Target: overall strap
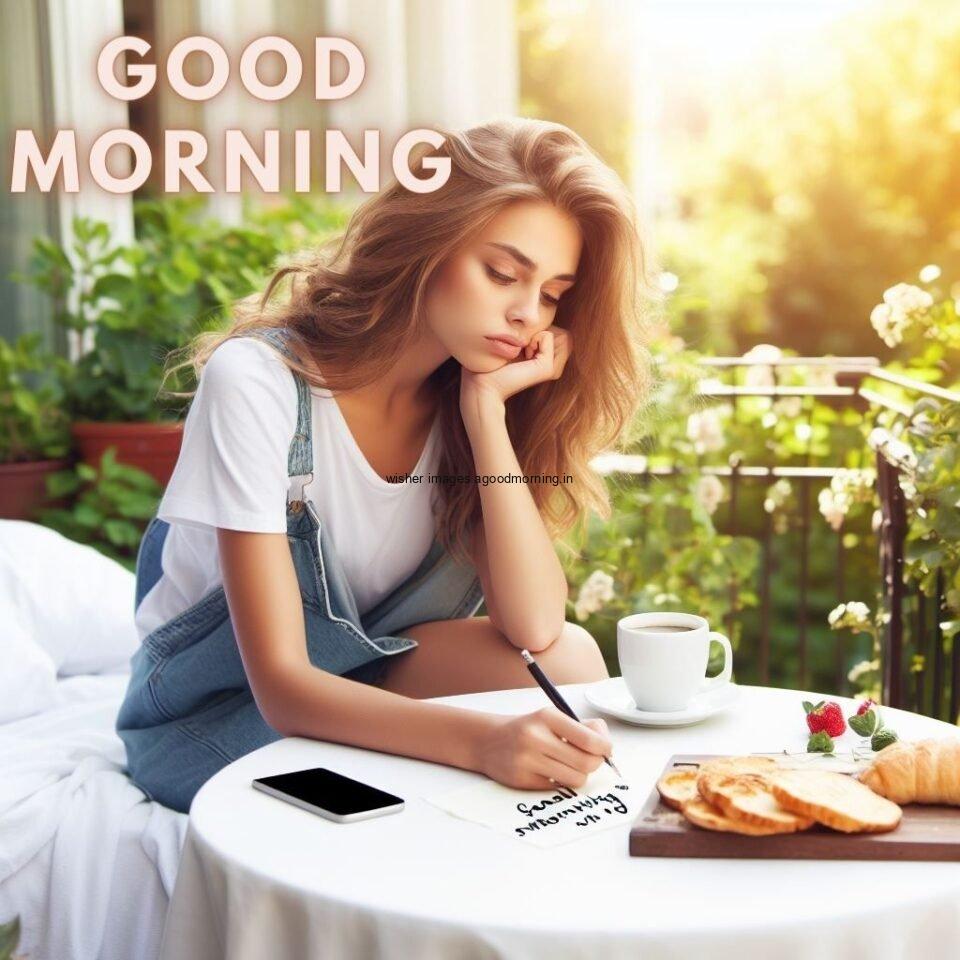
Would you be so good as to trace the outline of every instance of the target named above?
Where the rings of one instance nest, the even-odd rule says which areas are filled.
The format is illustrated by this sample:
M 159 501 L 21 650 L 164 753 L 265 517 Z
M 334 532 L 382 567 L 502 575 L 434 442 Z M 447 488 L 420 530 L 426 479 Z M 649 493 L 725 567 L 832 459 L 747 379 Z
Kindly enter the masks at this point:
M 292 370 L 297 390 L 297 418 L 295 430 L 288 453 L 288 477 L 307 477 L 301 489 L 301 502 L 303 497 L 303 490 L 313 478 L 312 422 L 310 390 L 308 384 L 298 372 Z M 283 328 L 260 328 L 245 334 L 264 340 L 288 357 L 294 358 L 294 354 L 286 343 L 290 333 Z

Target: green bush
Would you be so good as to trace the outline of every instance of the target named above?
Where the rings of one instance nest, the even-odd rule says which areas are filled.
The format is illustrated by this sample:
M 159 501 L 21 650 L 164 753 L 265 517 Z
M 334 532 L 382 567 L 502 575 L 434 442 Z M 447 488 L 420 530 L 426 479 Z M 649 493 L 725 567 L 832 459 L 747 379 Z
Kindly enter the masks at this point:
M 65 362 L 42 351 L 40 334 L 23 334 L 13 343 L 0 339 L 0 464 L 60 458 L 67 454 L 70 444 L 69 428 L 63 405 L 62 382 Z
M 40 522 L 74 541 L 90 545 L 130 569 L 134 569 L 139 544 L 148 522 L 156 512 L 163 490 L 154 478 L 142 470 L 116 461 L 114 448 L 110 447 L 103 455 L 98 469 L 84 463 L 78 463 L 73 468 L 55 473 L 46 478 L 47 492 L 51 498 L 70 497 L 70 506 L 66 508 L 47 508 L 40 511 Z
M 344 223 L 345 211 L 301 199 L 279 208 L 250 215 L 245 226 L 228 227 L 203 216 L 203 197 L 139 201 L 135 207 L 137 241 L 127 246 L 113 242 L 107 224 L 76 217 L 70 243 L 63 246 L 43 237 L 36 238 L 29 270 L 23 279 L 46 291 L 55 301 L 55 321 L 90 344 L 70 370 L 66 385 L 68 411 L 73 419 L 104 421 L 155 421 L 179 419 L 183 405 L 178 399 L 157 395 L 167 354 L 187 343 L 197 332 L 222 326 L 234 301 L 261 289 L 279 257 L 293 249 L 315 243 Z M 183 373 L 167 381 L 168 390 L 180 391 L 194 388 Z

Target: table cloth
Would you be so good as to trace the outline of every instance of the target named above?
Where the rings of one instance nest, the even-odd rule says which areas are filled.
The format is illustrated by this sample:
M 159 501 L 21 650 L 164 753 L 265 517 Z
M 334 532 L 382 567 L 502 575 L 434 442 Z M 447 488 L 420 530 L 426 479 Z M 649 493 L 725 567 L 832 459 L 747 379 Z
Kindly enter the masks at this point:
M 959 863 L 630 858 L 626 824 L 549 849 L 537 848 L 441 811 L 423 799 L 478 780 L 478 774 L 407 758 L 302 738 L 287 738 L 239 759 L 205 783 L 195 799 L 161 950 L 162 960 L 301 960 L 305 958 L 571 958 L 709 960 L 835 960 L 936 960 L 960 957 L 960 867 Z M 806 731 L 802 700 L 837 699 L 849 716 L 857 702 L 813 692 L 743 686 L 737 704 L 695 726 L 651 729 L 608 720 L 614 747 L 639 751 L 644 791 L 651 788 L 672 753 L 742 753 L 805 749 Z M 252 789 L 252 778 L 312 766 L 327 766 L 405 797 L 404 812 L 349 824 L 336 824 Z M 547 703 L 538 687 L 437 699 L 452 705 L 510 714 L 534 711 Z M 884 707 L 884 720 L 905 739 L 959 735 L 956 726 Z M 580 717 L 595 716 L 577 684 L 561 689 Z M 860 742 L 850 731 L 838 740 L 840 750 Z

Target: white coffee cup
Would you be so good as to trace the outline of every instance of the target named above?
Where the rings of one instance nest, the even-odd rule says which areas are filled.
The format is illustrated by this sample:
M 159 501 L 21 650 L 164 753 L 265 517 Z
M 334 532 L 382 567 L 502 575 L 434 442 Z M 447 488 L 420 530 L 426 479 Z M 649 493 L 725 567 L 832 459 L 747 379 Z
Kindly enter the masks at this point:
M 732 650 L 729 638 L 710 629 L 706 619 L 697 615 L 678 612 L 647 612 L 620 618 L 617 627 L 618 657 L 622 676 L 639 710 L 665 712 L 685 710 L 697 694 L 729 684 L 732 674 Z M 716 640 L 724 647 L 724 667 L 717 676 L 710 678 L 705 676 L 708 663 L 711 640 Z

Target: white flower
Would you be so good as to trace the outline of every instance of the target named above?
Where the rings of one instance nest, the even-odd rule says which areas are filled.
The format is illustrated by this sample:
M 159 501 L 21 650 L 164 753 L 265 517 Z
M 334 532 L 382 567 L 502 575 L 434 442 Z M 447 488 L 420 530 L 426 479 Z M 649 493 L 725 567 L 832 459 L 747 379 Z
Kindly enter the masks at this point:
M 848 602 L 846 605 L 847 614 L 852 617 L 862 620 L 868 620 L 870 615 L 869 607 L 864 602 Z
M 792 493 L 792 487 L 789 481 L 785 478 L 781 478 L 768 488 L 767 495 L 764 501 L 764 510 L 769 513 L 774 513 L 777 509 L 782 508 Z
M 743 358 L 756 362 L 763 362 L 767 363 L 777 361 L 783 358 L 783 351 L 777 346 L 770 344 L 758 344 L 753 347 L 743 355 Z
M 839 605 L 831 611 L 828 617 L 828 623 L 832 629 L 850 628 L 855 632 L 860 632 L 870 627 L 870 608 L 864 603 L 855 601 Z
M 903 336 L 903 330 L 906 325 L 901 317 L 896 317 L 890 304 L 882 303 L 875 306 L 870 315 L 870 321 L 876 332 L 888 347 L 894 347 L 901 343 Z
M 780 360 L 783 355 L 782 350 L 774 345 L 768 344 L 758 344 L 743 355 L 743 359 L 751 361 L 754 365 L 747 367 L 744 379 L 745 386 L 757 388 L 770 387 L 775 386 L 775 379 L 773 367 L 760 364 Z
M 859 502 L 869 501 L 875 480 L 875 471 L 871 469 L 849 469 L 843 468 L 837 470 L 831 480 L 831 487 L 835 493 L 841 493 L 847 495 L 852 501 Z
M 904 332 L 916 318 L 933 305 L 934 301 L 930 293 L 914 285 L 903 283 L 899 283 L 886 290 L 883 295 L 883 302 L 874 307 L 870 316 L 871 324 L 884 342 L 892 347 L 902 342 Z
M 687 426 L 687 437 L 693 442 L 697 453 L 720 450 L 724 444 L 723 430 L 720 418 L 715 409 L 707 408 L 693 413 L 688 417 Z
M 897 476 L 899 485 L 904 497 L 908 500 L 913 500 L 917 495 L 917 488 L 914 482 L 897 471 Z
M 575 614 L 578 620 L 583 621 L 592 613 L 600 609 L 604 603 L 612 599 L 614 595 L 614 581 L 610 575 L 600 570 L 595 570 L 581 586 L 575 604 Z
M 916 471 L 918 464 L 917 457 L 910 446 L 884 429 L 876 426 L 868 435 L 867 442 L 872 449 L 882 452 L 891 461 L 901 468 L 911 472 Z
M 869 661 L 862 661 L 854 666 L 848 673 L 848 680 L 853 683 L 857 682 L 861 676 L 880 670 L 880 664 L 879 660 L 871 660 Z
M 873 470 L 839 469 L 831 479 L 830 486 L 819 492 L 818 499 L 819 510 L 834 530 L 839 530 L 851 506 L 855 504 L 868 502 L 872 499 L 875 474 Z
M 930 293 L 914 285 L 903 283 L 899 283 L 885 291 L 883 297 L 884 302 L 888 304 L 894 309 L 906 314 L 913 314 L 920 313 L 932 306 L 934 302 Z
M 708 514 L 713 515 L 720 503 L 725 497 L 725 490 L 720 480 L 715 475 L 705 475 L 698 480 L 695 491 L 695 495 L 700 504 L 704 507 Z
M 829 487 L 821 490 L 818 496 L 818 505 L 820 512 L 835 531 L 839 530 L 843 523 L 846 513 L 846 509 L 840 504 L 836 502 L 833 491 Z
M 941 275 L 941 268 L 935 264 L 927 264 L 919 271 L 919 279 L 925 283 L 930 283 L 938 279 Z

